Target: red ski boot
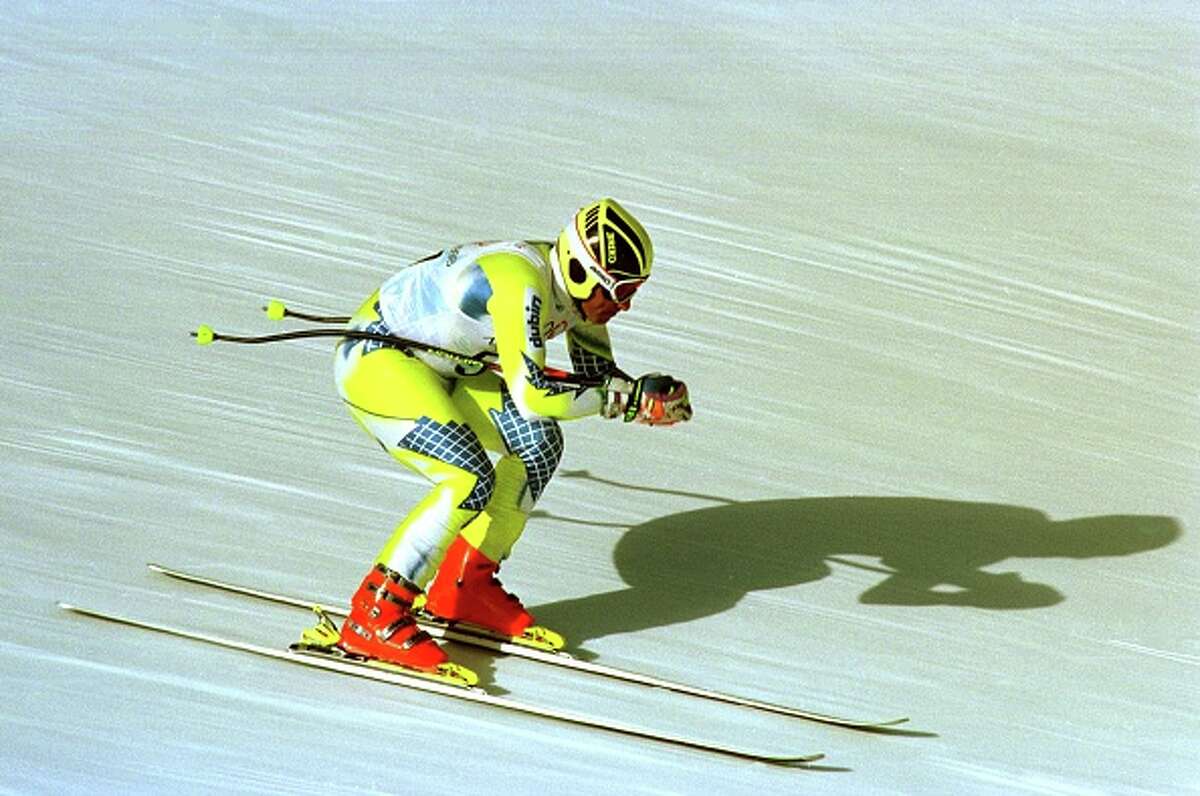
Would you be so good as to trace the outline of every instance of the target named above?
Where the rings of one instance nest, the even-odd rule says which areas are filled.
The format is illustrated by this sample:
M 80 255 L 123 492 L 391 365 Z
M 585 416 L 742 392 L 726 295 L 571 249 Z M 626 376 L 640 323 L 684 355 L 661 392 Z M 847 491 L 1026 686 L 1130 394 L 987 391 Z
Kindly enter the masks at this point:
M 488 559 L 459 535 L 450 547 L 428 594 L 424 610 L 435 616 L 448 621 L 469 623 L 505 636 L 521 636 L 534 622 L 533 616 L 526 611 L 516 596 L 505 591 L 497 578 L 499 563 Z
M 379 563 L 366 577 L 352 598 L 351 611 L 343 625 L 339 645 L 344 651 L 424 671 L 436 671 L 439 665 L 448 661 L 448 656 L 428 634 L 418 628 L 411 612 L 412 602 L 420 592 L 401 576 Z

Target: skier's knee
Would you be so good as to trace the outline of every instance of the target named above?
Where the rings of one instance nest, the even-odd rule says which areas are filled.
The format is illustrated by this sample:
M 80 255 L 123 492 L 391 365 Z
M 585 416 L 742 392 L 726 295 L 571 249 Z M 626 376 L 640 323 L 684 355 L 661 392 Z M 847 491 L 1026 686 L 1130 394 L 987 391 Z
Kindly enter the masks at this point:
M 482 511 L 492 499 L 496 488 L 496 476 L 495 469 L 489 462 L 485 470 L 482 466 L 468 474 L 474 481 L 469 492 L 460 504 L 459 508 L 475 511 Z
M 528 487 L 523 504 L 536 502 L 560 463 L 563 454 L 564 438 L 559 422 L 546 418 L 529 419 L 521 415 L 507 390 L 502 388 L 502 410 L 491 412 L 492 419 L 508 451 L 523 463 Z
M 495 492 L 496 471 L 477 435 L 467 425 L 452 421 L 442 423 L 427 417 L 421 417 L 414 423 L 412 428 L 400 441 L 396 456 L 435 482 L 450 481 L 454 483 L 456 492 L 462 496 L 459 508 L 478 511 L 485 507 Z M 417 455 L 410 462 L 410 454 Z

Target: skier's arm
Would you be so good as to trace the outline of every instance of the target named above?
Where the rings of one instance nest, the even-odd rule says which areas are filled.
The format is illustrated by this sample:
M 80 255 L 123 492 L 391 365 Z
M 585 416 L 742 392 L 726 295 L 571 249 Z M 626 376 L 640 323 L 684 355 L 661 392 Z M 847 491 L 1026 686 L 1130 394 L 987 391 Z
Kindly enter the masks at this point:
M 492 289 L 487 308 L 494 324 L 497 352 L 505 383 L 520 413 L 527 418 L 571 419 L 598 414 L 603 403 L 604 389 L 595 387 L 577 387 L 553 382 L 545 376 L 546 350 L 542 333 L 548 301 L 547 288 L 534 266 L 520 256 L 506 253 L 494 253 L 479 260 Z
M 572 364 L 573 372 L 585 377 L 604 376 L 619 372 L 613 354 L 607 327 L 601 324 L 586 323 L 577 326 L 569 330 L 566 335 L 566 345 Z
M 574 372 L 585 377 L 607 376 L 601 415 L 611 418 L 621 417 L 627 422 L 635 422 L 651 425 L 669 425 L 690 420 L 693 414 L 687 387 L 683 382 L 662 374 L 654 373 L 635 379 L 628 377 L 615 364 L 607 327 L 599 324 L 580 324 L 567 332 L 567 345 Z

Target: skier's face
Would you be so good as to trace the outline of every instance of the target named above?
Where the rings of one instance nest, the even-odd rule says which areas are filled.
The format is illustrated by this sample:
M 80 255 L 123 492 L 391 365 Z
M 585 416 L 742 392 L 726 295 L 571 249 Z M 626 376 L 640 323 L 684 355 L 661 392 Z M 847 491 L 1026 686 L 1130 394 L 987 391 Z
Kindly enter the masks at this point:
M 603 288 L 597 285 L 588 298 L 580 304 L 585 318 L 589 323 L 603 324 L 607 323 L 620 312 L 627 310 L 631 307 L 632 296 L 620 303 L 614 301 Z

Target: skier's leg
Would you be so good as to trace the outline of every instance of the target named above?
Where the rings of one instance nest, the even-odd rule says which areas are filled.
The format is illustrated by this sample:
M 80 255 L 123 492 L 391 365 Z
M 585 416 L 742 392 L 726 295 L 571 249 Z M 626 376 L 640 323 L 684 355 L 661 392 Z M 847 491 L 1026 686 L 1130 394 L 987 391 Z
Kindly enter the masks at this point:
M 495 472 L 482 444 L 450 398 L 447 382 L 423 363 L 396 349 L 343 344 L 338 349 L 336 371 L 339 390 L 353 417 L 394 458 L 429 479 L 434 488 L 399 522 L 352 601 L 352 611 L 343 632 L 343 646 L 349 650 L 427 669 L 446 659 L 433 641 L 417 631 L 409 615 L 412 601 L 436 572 L 448 545 L 491 499 Z
M 462 382 L 454 392 L 455 401 L 482 436 L 503 454 L 495 468 L 496 479 L 493 494 L 483 511 L 465 527 L 449 549 L 438 576 L 430 590 L 427 610 L 445 618 L 471 622 L 511 635 L 518 635 L 534 621 L 516 598 L 504 591 L 495 577 L 501 561 L 507 557 L 523 531 L 529 514 L 561 460 L 563 445 L 561 429 L 555 421 L 523 419 L 499 380 L 482 377 Z
M 506 454 L 495 465 L 496 480 L 492 498 L 482 512 L 463 528 L 461 535 L 469 544 L 491 560 L 499 562 L 507 558 L 522 534 L 534 504 L 529 495 L 527 466 L 517 454 Z
M 391 456 L 429 480 L 434 487 L 397 526 L 377 560 L 422 588 L 431 578 L 452 538 L 487 504 L 493 494 L 494 469 L 480 440 L 449 397 L 447 383 L 425 364 L 396 350 L 378 350 L 362 358 L 341 381 L 343 395 L 353 417 Z
M 470 543 L 494 560 L 506 559 L 522 532 L 529 514 L 537 503 L 557 468 L 563 453 L 563 435 L 558 422 L 548 419 L 527 419 L 522 417 L 500 379 L 491 373 L 459 380 L 452 394 L 454 402 L 487 449 L 499 453 L 501 457 L 495 467 L 496 481 L 492 498 L 485 510 L 462 531 Z

